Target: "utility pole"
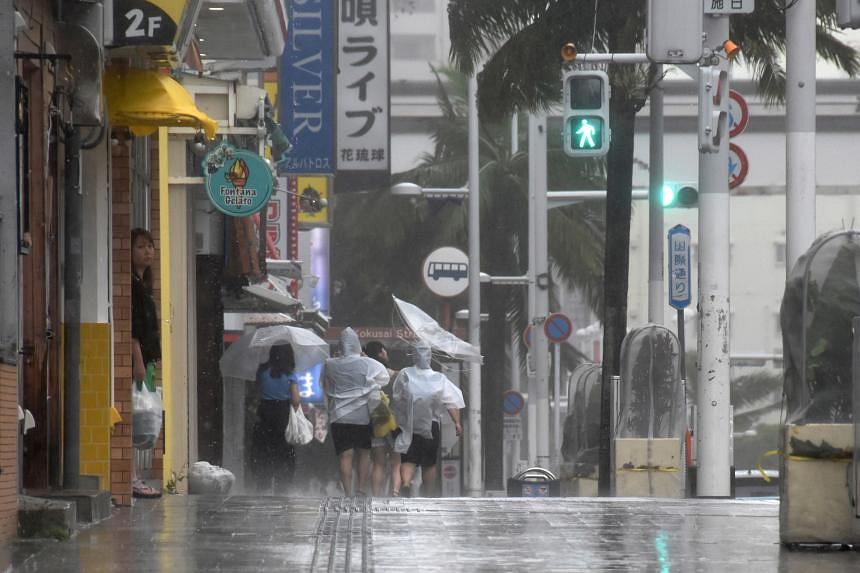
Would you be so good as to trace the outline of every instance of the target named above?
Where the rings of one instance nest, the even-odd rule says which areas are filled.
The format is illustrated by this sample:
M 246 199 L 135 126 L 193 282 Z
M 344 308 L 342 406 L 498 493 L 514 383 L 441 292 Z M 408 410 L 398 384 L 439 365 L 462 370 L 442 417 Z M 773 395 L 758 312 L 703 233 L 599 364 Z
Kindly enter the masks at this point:
M 656 82 L 650 93 L 649 176 L 649 240 L 648 319 L 650 323 L 663 324 L 665 303 L 664 294 L 664 266 L 663 247 L 664 243 L 663 232 L 664 227 L 662 197 L 664 179 L 663 160 L 663 147 L 664 117 L 663 113 L 664 95 L 662 79 L 663 69 L 662 64 L 655 64 Z
M 728 183 L 728 132 L 720 138 L 716 152 L 699 152 L 699 291 L 698 300 L 699 314 L 697 403 L 698 407 L 698 447 L 697 492 L 700 497 L 728 497 L 730 493 L 730 348 L 730 278 L 729 273 L 730 237 L 730 197 Z M 704 27 L 707 45 L 716 52 L 729 38 L 729 16 L 704 16 Z M 727 58 L 719 57 L 715 67 L 728 71 L 729 63 Z M 728 98 L 724 96 L 714 108 L 728 112 Z M 705 99 L 700 99 L 699 107 L 706 105 Z M 708 70 L 702 67 L 699 75 L 704 75 Z M 728 84 L 722 91 L 728 95 Z M 724 81 L 728 83 L 728 73 Z
M 528 115 L 528 189 L 529 193 L 528 208 L 528 297 L 528 320 L 530 325 L 535 314 L 536 302 L 536 265 L 535 240 L 537 211 L 535 205 L 537 161 L 536 142 L 537 138 L 534 134 L 533 124 L 534 120 L 532 114 Z M 537 465 L 537 424 L 536 383 L 534 339 L 532 334 L 530 347 L 527 354 L 527 387 L 528 399 L 526 407 L 527 413 L 527 459 L 529 468 Z
M 550 431 L 548 341 L 544 332 L 543 324 L 548 314 L 549 302 L 548 244 L 547 231 L 547 168 L 546 161 L 547 145 L 546 116 L 531 114 L 529 118 L 529 156 L 535 160 L 529 165 L 534 168 L 534 175 L 530 177 L 530 203 L 534 209 L 533 230 L 529 238 L 534 240 L 528 251 L 534 252 L 535 303 L 534 312 L 530 317 L 531 330 L 531 351 L 534 358 L 535 369 L 534 384 L 529 387 L 529 402 L 535 404 L 536 464 L 541 467 L 548 468 L 550 463 Z M 530 414 L 530 430 L 532 426 Z
M 468 296 L 469 316 L 468 320 L 469 342 L 477 348 L 481 347 L 480 336 L 481 316 L 480 293 L 480 197 L 479 172 L 479 128 L 477 104 L 477 78 L 475 73 L 469 78 L 468 87 L 468 178 L 469 182 L 468 205 L 468 253 L 469 257 L 468 274 Z M 468 386 L 468 446 L 466 496 L 471 497 L 480 497 L 483 493 L 483 478 L 481 420 L 481 363 L 471 361 Z
M 810 247 L 816 236 L 816 173 L 815 169 L 816 153 L 816 79 L 815 75 L 816 55 L 816 0 L 795 0 L 787 4 L 786 11 L 786 220 L 786 273 L 789 274 L 797 259 Z

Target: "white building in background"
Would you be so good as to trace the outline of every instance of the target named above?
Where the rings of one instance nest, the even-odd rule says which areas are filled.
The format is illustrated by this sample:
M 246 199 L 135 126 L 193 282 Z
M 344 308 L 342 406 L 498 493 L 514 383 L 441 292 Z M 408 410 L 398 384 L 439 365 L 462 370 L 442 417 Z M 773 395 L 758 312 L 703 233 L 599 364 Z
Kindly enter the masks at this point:
M 785 108 L 767 107 L 758 95 L 746 69 L 734 69 L 732 87 L 746 97 L 751 117 L 745 132 L 732 141 L 746 152 L 750 166 L 746 181 L 731 193 L 731 351 L 733 355 L 782 355 L 779 311 L 785 280 Z M 415 166 L 421 154 L 432 151 L 433 120 L 441 116 L 435 100 L 436 84 L 429 66 L 447 66 L 449 46 L 446 0 L 391 0 L 392 168 L 395 173 Z M 817 233 L 860 225 L 860 81 L 849 79 L 829 65 L 819 64 L 817 91 Z M 667 76 L 665 106 L 664 172 L 666 180 L 697 182 L 698 158 L 696 133 L 697 85 L 675 69 Z M 631 230 L 628 324 L 633 326 L 647 322 L 648 212 L 645 201 L 635 201 Z M 576 328 L 584 329 L 573 340 L 583 353 L 599 359 L 602 334 L 577 296 L 562 297 L 565 312 L 574 318 Z M 634 187 L 648 187 L 648 107 L 643 108 L 636 121 Z M 664 232 L 679 223 L 690 227 L 693 239 L 693 290 L 697 292 L 698 209 L 665 211 Z M 695 350 L 697 323 L 694 306 L 686 312 L 687 350 Z M 675 327 L 675 310 L 667 305 L 663 323 Z M 860 32 L 844 36 L 860 49 Z

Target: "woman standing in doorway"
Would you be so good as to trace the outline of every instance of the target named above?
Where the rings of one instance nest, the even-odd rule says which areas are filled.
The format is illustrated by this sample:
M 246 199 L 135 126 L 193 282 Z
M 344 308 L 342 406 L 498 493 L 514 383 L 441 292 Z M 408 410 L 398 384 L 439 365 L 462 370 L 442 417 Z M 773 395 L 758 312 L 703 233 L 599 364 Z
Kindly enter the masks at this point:
M 138 383 L 145 380 L 148 372 L 153 375 L 156 363 L 161 359 L 161 352 L 159 328 L 159 321 L 152 292 L 153 286 L 153 276 L 151 266 L 155 257 L 154 239 L 148 230 L 136 228 L 131 231 L 132 265 L 132 354 L 133 380 Z M 161 493 L 138 478 L 134 462 L 132 459 L 132 496 L 140 498 L 160 498 Z

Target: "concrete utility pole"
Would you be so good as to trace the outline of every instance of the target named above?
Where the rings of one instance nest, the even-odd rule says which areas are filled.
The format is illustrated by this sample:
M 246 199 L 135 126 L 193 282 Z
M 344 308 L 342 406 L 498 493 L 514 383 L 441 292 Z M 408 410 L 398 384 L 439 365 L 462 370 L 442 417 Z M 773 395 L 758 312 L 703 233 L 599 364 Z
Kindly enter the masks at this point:
M 816 58 L 816 4 L 814 0 L 795 0 L 787 4 L 786 13 L 786 243 L 786 274 L 790 273 L 796 261 L 811 245 L 816 235 L 816 78 L 815 74 Z
M 538 466 L 548 468 L 550 463 L 550 431 L 548 341 L 543 329 L 543 324 L 548 314 L 549 300 L 548 244 L 547 231 L 547 166 L 546 162 L 547 144 L 546 115 L 529 115 L 529 147 L 530 169 L 534 173 L 530 178 L 530 204 L 534 210 L 533 223 L 533 230 L 528 237 L 533 241 L 528 251 L 534 254 L 535 302 L 534 313 L 529 316 L 532 327 L 531 338 L 531 352 L 534 358 L 535 369 L 534 384 L 529 386 L 529 402 L 535 404 L 535 442 L 529 436 L 530 444 L 536 443 L 536 452 L 535 461 Z M 530 430 L 533 425 L 530 407 Z
M 535 243 L 536 223 L 537 212 L 535 208 L 535 190 L 536 164 L 535 139 L 532 127 L 533 119 L 530 113 L 528 119 L 528 181 L 529 187 L 528 216 L 528 305 L 527 314 L 529 325 L 535 315 L 536 301 L 536 256 L 534 247 Z M 527 354 L 527 388 L 528 398 L 526 406 L 527 416 L 527 460 L 529 468 L 537 465 L 537 433 L 536 374 L 534 370 L 534 339 L 532 335 L 532 342 Z
M 663 146 L 664 118 L 663 114 L 664 94 L 662 81 L 658 79 L 663 75 L 663 66 L 659 64 L 655 66 L 658 80 L 650 93 L 649 178 L 649 236 L 648 319 L 650 323 L 663 324 L 666 302 L 664 290 L 664 265 L 663 248 L 665 243 L 663 232 L 664 227 L 662 197 L 664 180 L 663 159 Z
M 719 151 L 714 153 L 699 152 L 699 291 L 698 382 L 697 393 L 698 415 L 698 448 L 697 491 L 699 497 L 728 497 L 730 493 L 730 429 L 731 425 L 730 390 L 730 285 L 729 266 L 730 244 L 730 195 L 728 185 L 728 133 L 719 142 Z M 729 38 L 729 16 L 705 16 L 704 23 L 706 45 L 716 50 Z M 729 70 L 729 61 L 724 57 L 719 59 L 719 69 Z M 719 109 L 728 112 L 728 96 L 720 100 Z
M 17 365 L 18 317 L 18 285 L 17 258 L 18 246 L 17 209 L 18 201 L 15 174 L 17 170 L 15 162 L 15 86 L 16 68 L 14 55 L 15 47 L 15 10 L 13 0 L 0 0 L 0 38 L 5 38 L 6 48 L 0 47 L 0 132 L 3 136 L 0 151 L 0 173 L 6 174 L 0 186 L 0 294 L 0 358 L 0 362 Z
M 477 104 L 477 81 L 476 74 L 469 78 L 468 87 L 468 178 L 469 182 L 468 207 L 468 233 L 469 277 L 468 296 L 469 316 L 468 320 L 469 342 L 480 350 L 481 307 L 480 302 L 480 199 L 479 168 L 479 128 Z M 473 361 L 470 365 L 468 389 L 468 446 L 466 495 L 470 497 L 480 497 L 483 493 L 483 478 L 481 420 L 481 364 Z

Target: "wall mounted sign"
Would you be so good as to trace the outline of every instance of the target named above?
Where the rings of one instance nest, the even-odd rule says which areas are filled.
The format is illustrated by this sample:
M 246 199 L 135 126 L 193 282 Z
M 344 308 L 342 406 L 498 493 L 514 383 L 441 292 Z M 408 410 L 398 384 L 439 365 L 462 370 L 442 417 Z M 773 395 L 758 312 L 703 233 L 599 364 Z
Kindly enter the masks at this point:
M 273 175 L 270 167 L 260 156 L 250 151 L 236 148 L 226 142 L 222 142 L 209 152 L 202 163 L 207 194 L 210 200 L 218 210 L 229 216 L 242 217 L 254 214 L 263 209 L 269 201 L 273 187 Z
M 338 22 L 337 127 L 337 192 L 344 192 L 386 189 L 390 186 L 390 162 L 389 29 L 389 0 L 342 0 L 339 4 Z

